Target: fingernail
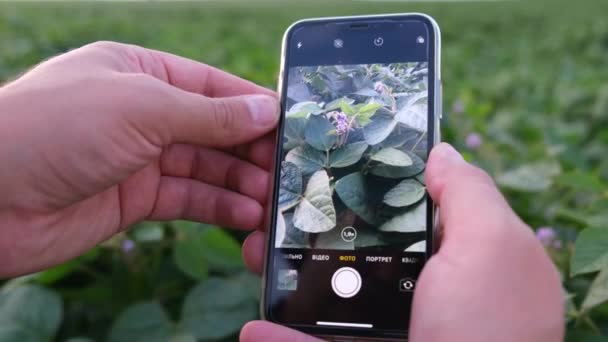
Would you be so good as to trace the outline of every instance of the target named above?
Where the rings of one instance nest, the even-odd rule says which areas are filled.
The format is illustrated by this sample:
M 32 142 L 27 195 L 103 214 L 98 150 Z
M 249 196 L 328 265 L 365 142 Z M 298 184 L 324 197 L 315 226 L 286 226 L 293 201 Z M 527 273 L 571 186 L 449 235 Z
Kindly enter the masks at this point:
M 249 108 L 249 112 L 251 116 L 252 122 L 264 127 L 273 126 L 278 120 L 278 103 L 276 99 L 270 96 L 264 95 L 252 95 L 244 97 Z
M 457 151 L 449 144 L 445 143 L 442 143 L 434 147 L 433 152 L 439 156 L 442 160 L 449 162 L 459 162 L 463 161 L 463 158 L 461 154 Z

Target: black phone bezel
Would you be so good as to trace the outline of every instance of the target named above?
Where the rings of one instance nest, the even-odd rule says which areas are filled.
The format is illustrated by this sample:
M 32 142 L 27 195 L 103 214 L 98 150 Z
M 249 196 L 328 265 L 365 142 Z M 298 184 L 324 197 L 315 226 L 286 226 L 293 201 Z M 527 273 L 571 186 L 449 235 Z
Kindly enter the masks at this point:
M 269 205 L 268 227 L 269 225 L 266 250 L 264 275 L 266 285 L 263 290 L 262 315 L 264 319 L 316 336 L 329 336 L 398 339 L 407 339 L 408 331 L 392 330 L 324 327 L 312 325 L 287 324 L 272 318 L 270 300 L 273 289 L 269 285 L 274 274 L 272 267 L 276 249 L 274 246 L 276 218 L 278 207 L 277 201 L 279 188 L 280 162 L 282 151 L 281 141 L 283 133 L 286 108 L 288 82 L 286 82 L 289 68 L 289 55 L 293 33 L 302 28 L 311 25 L 338 23 L 351 24 L 372 24 L 381 20 L 390 20 L 394 21 L 415 20 L 422 22 L 426 26 L 428 33 L 428 44 L 429 50 L 428 57 L 429 73 L 428 94 L 429 102 L 427 140 L 429 148 L 427 156 L 435 142 L 435 110 L 437 69 L 436 60 L 436 33 L 434 24 L 429 17 L 419 14 L 402 14 L 404 15 L 369 16 L 317 19 L 298 22 L 291 26 L 284 38 L 284 56 L 282 67 L 280 97 L 281 113 L 276 133 L 276 141 L 272 174 L 272 190 Z M 426 260 L 433 254 L 434 202 L 427 193 L 427 229 Z

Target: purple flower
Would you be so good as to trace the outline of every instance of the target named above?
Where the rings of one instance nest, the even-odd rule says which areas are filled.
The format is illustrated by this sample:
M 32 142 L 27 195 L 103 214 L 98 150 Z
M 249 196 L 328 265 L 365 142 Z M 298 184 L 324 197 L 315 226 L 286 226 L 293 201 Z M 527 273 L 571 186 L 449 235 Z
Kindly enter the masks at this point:
M 560 249 L 562 246 L 562 242 L 558 237 L 556 231 L 551 227 L 541 227 L 537 229 L 536 234 L 537 239 L 546 247 L 551 247 L 555 249 Z
M 123 253 L 128 254 L 132 252 L 135 248 L 136 246 L 134 241 L 130 239 L 126 239 L 122 241 L 121 246 Z
M 475 132 L 468 134 L 465 140 L 465 144 L 469 149 L 474 150 L 478 149 L 482 144 L 482 141 L 483 143 L 481 136 L 477 133 Z
M 455 113 L 463 113 L 464 111 L 464 104 L 461 100 L 457 100 L 453 103 L 452 108 L 452 112 Z
M 349 124 L 347 115 L 342 112 L 334 111 L 328 114 L 328 115 L 334 118 L 334 124 L 336 127 L 336 132 L 338 136 L 344 135 L 349 129 Z

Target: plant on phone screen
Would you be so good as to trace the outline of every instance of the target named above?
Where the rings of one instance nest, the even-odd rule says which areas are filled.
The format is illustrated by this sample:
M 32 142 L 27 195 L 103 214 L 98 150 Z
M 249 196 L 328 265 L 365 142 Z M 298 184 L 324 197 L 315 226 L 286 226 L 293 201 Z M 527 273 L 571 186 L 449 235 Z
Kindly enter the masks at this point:
M 390 241 L 410 246 L 407 250 L 424 251 L 424 233 L 426 229 L 426 194 L 423 175 L 427 150 L 427 63 L 401 63 L 388 65 L 370 65 L 302 67 L 290 72 L 290 89 L 297 89 L 288 94 L 288 109 L 285 122 L 283 151 L 285 155 L 281 168 L 276 243 L 277 247 L 307 247 L 337 249 L 350 249 L 382 245 Z M 342 241 L 337 228 L 359 220 L 358 238 L 353 242 Z

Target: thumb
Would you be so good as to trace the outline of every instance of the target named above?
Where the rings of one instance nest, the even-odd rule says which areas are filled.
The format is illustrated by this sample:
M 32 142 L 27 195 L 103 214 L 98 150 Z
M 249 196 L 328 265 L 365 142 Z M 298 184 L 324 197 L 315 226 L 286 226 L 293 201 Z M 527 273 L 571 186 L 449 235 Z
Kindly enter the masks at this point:
M 131 108 L 126 114 L 129 120 L 133 124 L 149 139 L 161 145 L 167 145 L 173 143 L 183 143 L 217 147 L 222 146 L 231 146 L 250 141 L 262 136 L 274 129 L 278 121 L 279 108 L 277 99 L 271 96 L 258 94 L 219 98 L 213 98 L 185 91 L 158 81 L 147 78 L 145 85 L 139 87 L 140 91 L 147 94 L 145 103 L 136 102 L 136 108 Z
M 478 243 L 490 242 L 504 236 L 504 232 L 514 226 L 526 227 L 513 211 L 495 185 L 491 177 L 484 171 L 466 162 L 458 152 L 450 144 L 442 143 L 433 148 L 428 162 L 425 176 L 429 193 L 439 208 L 440 222 L 443 228 L 443 234 L 442 249 L 450 247 L 452 241 L 463 242 L 454 244 L 468 248 L 471 242 Z
M 195 143 L 210 146 L 230 146 L 253 140 L 263 136 L 276 127 L 278 119 L 278 103 L 275 98 L 267 95 L 249 95 L 221 98 L 211 98 L 195 94 L 196 99 L 190 108 L 186 108 L 182 113 L 181 120 L 175 120 L 172 134 L 173 142 Z

